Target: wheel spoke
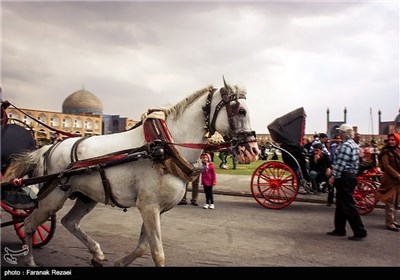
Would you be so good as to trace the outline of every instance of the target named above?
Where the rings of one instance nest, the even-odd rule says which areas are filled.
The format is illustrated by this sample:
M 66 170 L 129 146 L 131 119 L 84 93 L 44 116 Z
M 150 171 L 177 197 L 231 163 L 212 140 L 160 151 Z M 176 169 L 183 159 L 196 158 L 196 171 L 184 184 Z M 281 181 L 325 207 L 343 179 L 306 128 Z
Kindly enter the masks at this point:
M 289 205 L 295 198 L 298 192 L 298 178 L 293 170 L 285 164 L 280 162 L 266 162 L 257 168 L 253 174 L 251 182 L 251 189 L 253 196 L 259 204 L 266 208 L 273 209 L 280 209 Z

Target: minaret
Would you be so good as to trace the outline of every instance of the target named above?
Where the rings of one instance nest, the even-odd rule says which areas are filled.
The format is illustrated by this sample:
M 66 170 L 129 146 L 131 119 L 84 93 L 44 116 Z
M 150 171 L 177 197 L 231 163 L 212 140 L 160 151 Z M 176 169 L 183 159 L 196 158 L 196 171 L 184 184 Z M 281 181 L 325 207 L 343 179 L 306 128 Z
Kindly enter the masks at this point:
M 372 137 L 374 133 L 373 122 L 372 107 L 370 107 L 370 124 L 369 124 L 371 131 L 370 129 L 370 133 Z
M 381 111 L 379 108 L 378 113 L 378 135 L 381 134 L 382 129 L 381 118 Z
M 327 116 L 327 128 L 329 128 L 330 118 L 329 119 L 330 110 L 329 112 L 329 107 L 328 107 L 326 112 Z

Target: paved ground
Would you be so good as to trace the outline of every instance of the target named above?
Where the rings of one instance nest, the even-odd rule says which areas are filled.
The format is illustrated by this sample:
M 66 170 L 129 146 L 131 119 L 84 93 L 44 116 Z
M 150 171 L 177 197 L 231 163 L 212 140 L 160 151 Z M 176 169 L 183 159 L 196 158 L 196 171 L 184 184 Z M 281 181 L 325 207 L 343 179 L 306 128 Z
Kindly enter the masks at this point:
M 217 208 L 211 211 L 199 207 L 185 206 L 175 207 L 163 217 L 163 238 L 167 261 L 167 266 L 174 268 L 189 267 L 217 267 L 266 268 L 269 276 L 272 268 L 281 269 L 276 271 L 280 277 L 291 267 L 312 267 L 311 275 L 315 275 L 315 268 L 336 267 L 342 268 L 355 266 L 361 269 L 373 266 L 373 272 L 377 272 L 376 267 L 394 268 L 394 274 L 398 274 L 399 256 L 399 243 L 398 234 L 384 229 L 384 209 L 378 209 L 362 218 L 368 230 L 368 238 L 362 242 L 353 242 L 344 237 L 330 237 L 325 234 L 332 229 L 334 207 L 325 207 L 326 194 L 310 195 L 298 195 L 293 203 L 283 211 L 268 211 L 258 205 L 252 197 L 250 189 L 251 176 L 231 175 L 218 174 L 218 183 L 215 189 Z M 141 221 L 140 213 L 135 207 L 125 212 L 120 209 L 100 204 L 82 223 L 83 228 L 100 243 L 107 257 L 105 267 L 113 266 L 114 261 L 126 254 L 134 245 L 139 236 Z M 74 201 L 68 201 L 66 206 L 57 213 L 57 231 L 50 243 L 34 252 L 39 264 L 50 267 L 65 267 L 74 268 L 73 275 L 79 275 L 84 273 L 93 278 L 96 272 L 104 276 L 105 270 L 93 270 L 90 264 L 90 255 L 78 240 L 60 225 L 60 220 L 72 205 Z M 1 247 L 16 250 L 21 249 L 21 244 L 12 226 L 1 229 Z M 129 265 L 135 269 L 155 266 L 148 250 L 143 257 Z M 6 262 L 3 248 L 1 266 L 7 271 L 11 270 L 26 272 L 22 260 L 18 259 L 17 265 Z M 192 270 L 186 273 L 178 271 L 186 276 L 194 275 Z M 199 203 L 204 203 L 204 194 L 200 194 Z M 107 276 L 113 277 L 114 270 L 108 270 Z M 330 272 L 321 270 L 322 277 Z M 366 271 L 357 270 L 357 276 Z M 366 276 L 370 275 L 368 270 Z
M 237 196 L 245 196 L 252 197 L 250 185 L 251 181 L 251 175 L 237 175 L 217 174 L 217 184 L 214 190 L 214 194 L 221 194 Z M 316 195 L 308 194 L 303 195 L 298 193 L 295 200 L 302 202 L 323 203 L 327 202 L 327 193 L 317 193 Z M 189 185 L 189 191 L 191 188 Z M 202 188 L 199 189 L 202 191 Z
M 348 226 L 348 236 L 338 237 L 327 236 L 326 232 L 333 229 L 334 207 L 327 207 L 319 203 L 293 202 L 289 207 L 278 211 L 266 209 L 258 205 L 252 197 L 221 195 L 215 195 L 216 208 L 212 210 L 186 205 L 175 207 L 162 216 L 162 238 L 168 267 L 290 267 L 398 267 L 400 258 L 400 243 L 399 234 L 384 229 L 384 209 L 377 209 L 362 219 L 368 231 L 368 237 L 361 242 L 348 241 L 348 237 L 353 233 Z M 99 204 L 97 208 L 82 220 L 81 227 L 100 244 L 106 257 L 104 267 L 113 267 L 115 261 L 129 253 L 134 247 L 139 238 L 142 219 L 139 211 L 135 208 L 123 209 Z M 55 234 L 50 242 L 41 248 L 33 251 L 36 259 L 40 265 L 48 267 L 90 267 L 90 254 L 80 241 L 71 234 L 60 223 L 61 219 L 75 202 L 67 199 L 66 205 L 57 214 L 57 225 Z M 10 263 L 10 255 L 6 251 L 18 252 L 22 246 L 12 226 L 1 229 L 2 260 L 1 264 L 6 270 L 24 266 L 22 255 L 16 255 L 15 263 Z M 134 268 L 155 266 L 148 249 L 145 255 L 128 266 Z M 204 202 L 204 196 L 200 194 L 199 202 Z M 189 272 L 187 278 L 194 272 Z

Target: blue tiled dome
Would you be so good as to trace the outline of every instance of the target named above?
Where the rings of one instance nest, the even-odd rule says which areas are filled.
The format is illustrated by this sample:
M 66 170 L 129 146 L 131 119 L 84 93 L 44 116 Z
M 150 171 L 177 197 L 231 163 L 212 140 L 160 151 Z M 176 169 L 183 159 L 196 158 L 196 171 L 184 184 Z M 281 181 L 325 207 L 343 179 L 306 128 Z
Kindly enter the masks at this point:
M 101 115 L 102 113 L 103 107 L 102 103 L 99 98 L 92 93 L 84 89 L 82 89 L 73 93 L 67 97 L 64 101 L 62 105 L 62 112 L 66 114 L 86 114 Z

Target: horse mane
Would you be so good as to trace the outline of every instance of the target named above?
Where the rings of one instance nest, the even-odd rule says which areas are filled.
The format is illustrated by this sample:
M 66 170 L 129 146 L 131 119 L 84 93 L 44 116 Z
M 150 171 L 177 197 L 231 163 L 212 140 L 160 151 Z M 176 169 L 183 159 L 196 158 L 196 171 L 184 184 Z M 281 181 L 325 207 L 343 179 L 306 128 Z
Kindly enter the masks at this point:
M 195 92 L 191 95 L 187 97 L 175 105 L 169 108 L 164 109 L 166 116 L 172 115 L 173 118 L 177 118 L 181 116 L 186 109 L 194 102 L 199 98 L 205 94 L 207 94 L 216 89 L 211 85 Z M 234 94 L 241 94 L 246 95 L 247 93 L 245 89 L 236 85 L 232 87 L 229 86 Z
M 172 115 L 173 118 L 177 118 L 182 115 L 185 110 L 193 103 L 202 96 L 207 93 L 211 92 L 215 88 L 211 85 L 195 92 L 191 95 L 187 97 L 175 105 L 169 108 L 164 109 L 166 116 Z

